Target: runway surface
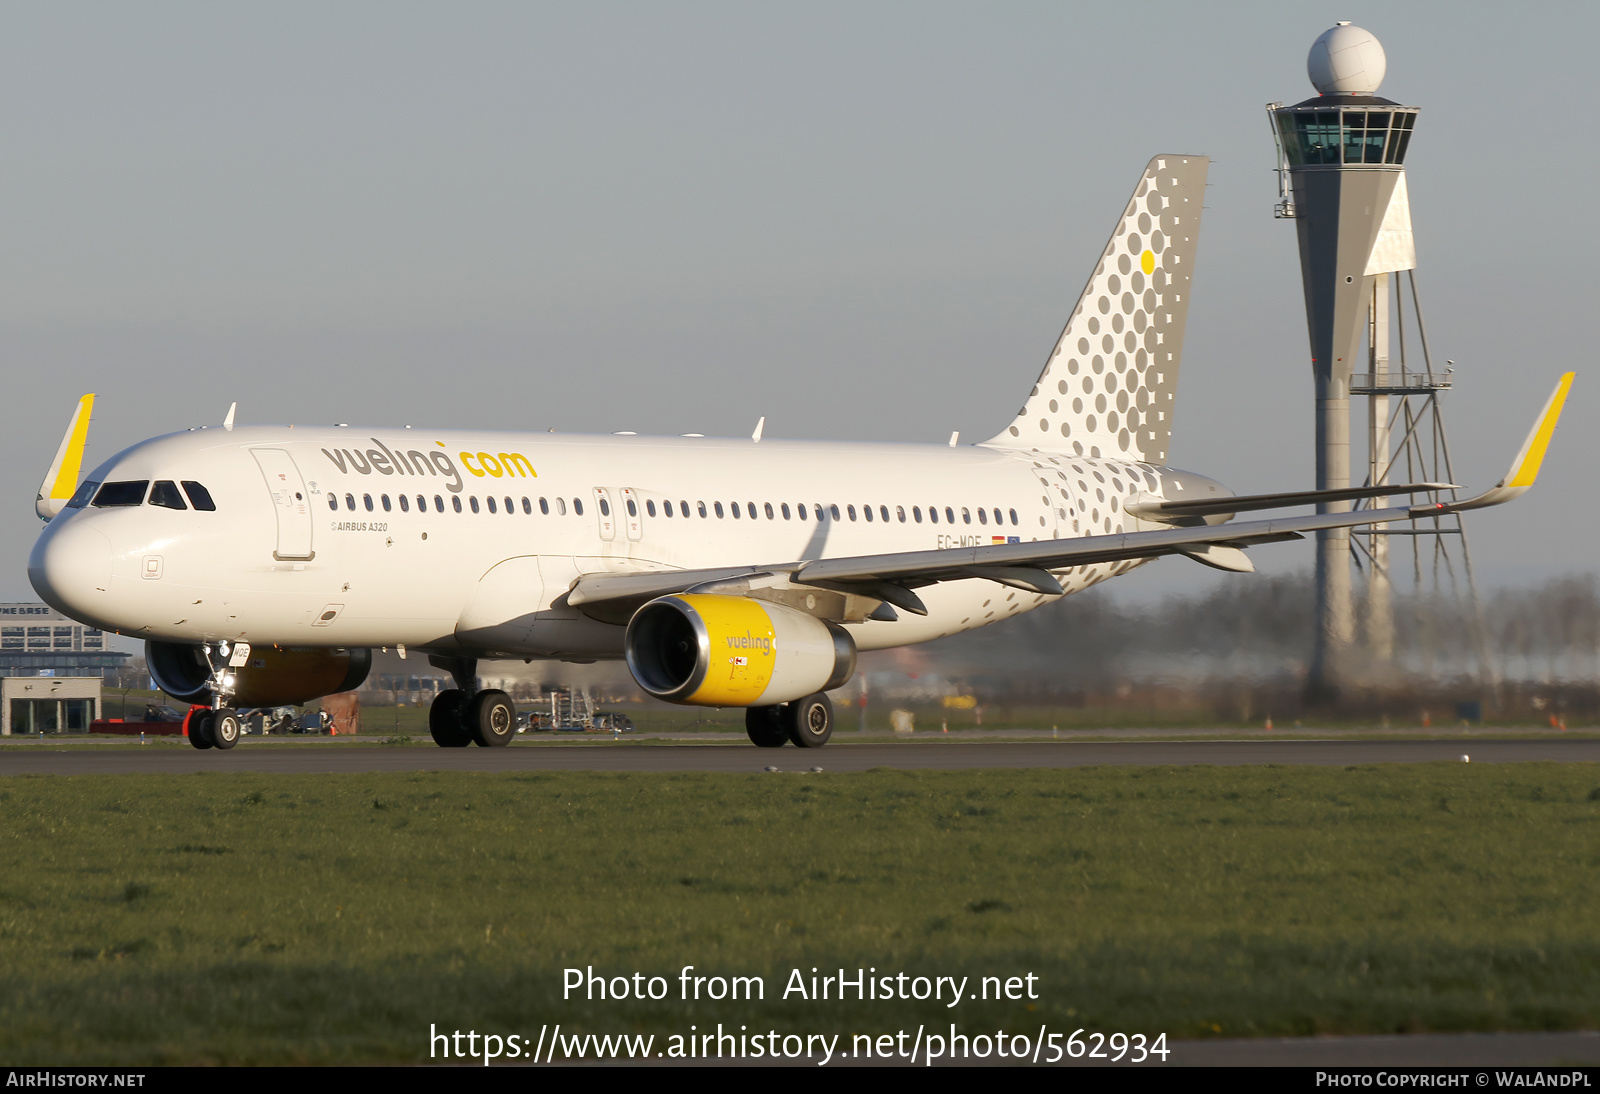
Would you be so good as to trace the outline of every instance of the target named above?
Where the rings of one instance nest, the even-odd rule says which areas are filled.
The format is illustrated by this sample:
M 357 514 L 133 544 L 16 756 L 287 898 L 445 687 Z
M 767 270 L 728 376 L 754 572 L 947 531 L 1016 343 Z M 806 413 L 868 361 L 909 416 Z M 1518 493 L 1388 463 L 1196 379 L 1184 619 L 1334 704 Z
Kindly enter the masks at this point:
M 936 770 L 1054 768 L 1100 765 L 1239 765 L 1262 764 L 1337 766 L 1390 763 L 1447 762 L 1499 763 L 1540 761 L 1600 763 L 1600 740 L 1382 740 L 1055 742 L 951 742 L 833 743 L 821 749 L 759 749 L 751 745 L 650 743 L 519 744 L 499 749 L 325 743 L 305 746 L 245 740 L 234 751 L 201 751 L 166 745 L 144 748 L 33 748 L 0 750 L 0 775 L 227 772 L 300 773 L 415 771 L 491 771 L 588 770 L 607 771 L 761 773 L 770 766 L 786 772 L 858 772 L 876 768 Z

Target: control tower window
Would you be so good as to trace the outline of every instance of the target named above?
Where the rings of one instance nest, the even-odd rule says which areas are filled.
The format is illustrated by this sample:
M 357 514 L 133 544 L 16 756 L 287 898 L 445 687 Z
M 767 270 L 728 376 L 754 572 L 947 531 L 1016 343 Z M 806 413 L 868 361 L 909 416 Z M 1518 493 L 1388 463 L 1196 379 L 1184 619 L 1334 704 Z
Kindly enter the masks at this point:
M 1338 112 L 1298 113 L 1291 115 L 1293 130 L 1289 131 L 1288 118 L 1283 128 L 1287 155 L 1292 165 L 1340 164 L 1341 160 L 1340 149 L 1340 117 Z
M 1344 162 L 1348 164 L 1367 163 L 1374 164 L 1383 162 L 1383 152 L 1386 141 L 1390 116 L 1387 112 L 1345 111 L 1344 116 Z
M 168 480 L 156 481 L 151 491 L 149 500 L 150 504 L 176 510 L 187 510 L 187 506 L 175 482 Z
M 182 485 L 193 507 L 197 511 L 211 512 L 216 510 L 216 506 L 208 490 L 200 483 L 188 480 L 183 480 Z
M 150 480 L 109 482 L 103 485 L 95 496 L 93 506 L 100 507 L 138 506 L 142 504 Z

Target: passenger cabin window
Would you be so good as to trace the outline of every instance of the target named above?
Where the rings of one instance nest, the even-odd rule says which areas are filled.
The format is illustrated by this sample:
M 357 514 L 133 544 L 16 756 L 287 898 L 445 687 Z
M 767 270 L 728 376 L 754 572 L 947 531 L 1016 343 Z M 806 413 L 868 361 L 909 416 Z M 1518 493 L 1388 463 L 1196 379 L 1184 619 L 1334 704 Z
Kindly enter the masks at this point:
M 480 506 L 478 500 L 475 495 L 469 497 L 469 502 L 472 512 L 476 514 L 480 512 Z
M 912 510 L 914 519 L 916 523 L 921 523 L 923 518 L 920 508 L 914 506 Z
M 390 495 L 382 494 L 380 500 L 384 511 L 388 512 L 392 511 Z
M 504 497 L 504 510 L 507 515 L 513 515 L 515 507 L 512 498 L 508 497 Z
M 583 516 L 583 504 L 580 498 L 574 498 L 572 503 L 574 513 L 579 516 Z
M 355 508 L 355 501 L 352 494 L 347 493 L 345 496 L 346 509 L 353 512 Z
M 724 517 L 724 509 L 721 501 L 713 502 L 713 506 L 716 517 L 720 519 Z
M 656 516 L 656 506 L 654 500 L 647 500 L 646 505 L 646 514 L 652 517 Z M 670 515 L 670 505 L 667 509 Z
M 954 524 L 955 520 L 953 509 L 948 506 L 944 510 L 946 519 L 946 523 Z
M 434 498 L 434 502 L 436 511 L 441 513 L 444 512 L 444 503 L 441 496 L 436 495 Z
M 82 508 L 86 506 L 99 488 L 101 483 L 93 481 L 86 481 L 81 484 L 67 503 L 67 508 Z
M 840 511 L 838 506 L 835 503 L 834 505 L 830 505 L 829 510 L 831 517 L 834 521 L 838 521 L 840 518 Z
M 903 506 L 896 506 L 896 514 L 899 522 L 904 523 L 906 520 L 906 513 Z
M 402 494 L 398 496 L 399 507 L 402 512 L 409 512 L 410 507 L 409 504 L 408 497 Z
M 454 511 L 457 513 L 461 513 L 463 509 L 461 499 L 459 495 L 453 495 L 450 500 Z
M 993 511 L 994 522 L 997 526 L 1003 523 L 1002 513 L 997 507 Z
M 853 522 L 857 520 L 857 513 L 854 505 L 847 505 L 847 513 L 849 520 Z
M 557 515 L 566 515 L 567 509 L 565 500 L 558 497 L 556 500 Z
M 638 513 L 636 502 L 632 498 L 626 499 L 626 508 L 630 517 L 637 517 Z
M 1017 525 L 1020 523 L 1016 509 L 1011 509 L 1009 512 L 1010 520 L 1012 525 Z
M 547 499 L 542 496 L 539 500 L 539 507 L 542 515 L 549 515 L 549 504 Z
M 493 496 L 486 497 L 486 502 L 489 513 L 494 514 L 497 512 L 496 501 Z
M 522 509 L 525 515 L 531 515 L 532 511 L 532 507 L 529 497 L 524 496 L 521 500 Z
M 372 496 L 369 494 L 363 494 L 363 503 L 366 511 L 371 512 L 374 510 L 374 504 Z
M 872 522 L 874 519 L 874 513 L 872 505 L 864 505 L 862 508 L 862 514 L 867 522 Z
M 980 524 L 987 524 L 988 522 L 987 511 L 980 507 L 977 511 L 978 518 Z
M 188 497 L 194 510 L 199 511 L 211 512 L 216 510 L 216 506 L 208 490 L 201 483 L 190 480 L 183 480 L 181 484 Z
M 603 496 L 599 501 L 600 514 L 603 516 L 610 516 L 610 509 L 608 501 Z
M 697 508 L 698 514 L 702 519 L 706 518 L 708 514 L 706 504 L 702 501 L 697 502 Z
M 170 480 L 161 480 L 156 482 L 152 488 L 149 498 L 150 504 L 176 510 L 187 510 L 187 506 L 175 482 Z
M 338 511 L 338 500 L 336 495 L 331 492 L 327 494 L 327 499 L 330 510 Z
M 806 505 L 802 503 L 796 506 L 796 513 L 799 519 L 803 521 L 808 519 L 808 511 Z
M 149 485 L 149 480 L 108 482 L 103 485 L 96 494 L 93 503 L 94 507 L 110 507 L 139 506 L 144 500 L 146 491 Z
M 791 520 L 791 513 L 789 505 L 786 503 L 781 503 L 780 508 L 781 515 L 784 520 Z
M 937 524 L 939 519 L 938 509 L 934 506 L 930 506 L 928 513 L 929 519 L 931 523 Z
M 769 520 L 775 519 L 775 512 L 771 502 L 767 503 L 764 503 L 764 510 L 766 518 Z
M 888 507 L 884 505 L 880 505 L 879 510 L 880 517 L 883 522 L 887 523 L 890 519 Z
M 972 518 L 970 510 L 966 507 L 963 507 L 961 511 L 963 523 L 968 524 L 972 524 Z

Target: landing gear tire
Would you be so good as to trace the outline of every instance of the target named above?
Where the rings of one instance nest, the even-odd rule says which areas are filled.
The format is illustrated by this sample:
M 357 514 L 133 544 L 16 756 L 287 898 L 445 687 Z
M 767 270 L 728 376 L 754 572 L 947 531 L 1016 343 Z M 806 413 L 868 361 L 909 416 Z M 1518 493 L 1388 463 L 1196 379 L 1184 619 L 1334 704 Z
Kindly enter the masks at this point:
M 787 704 L 783 709 L 783 723 L 789 738 L 796 746 L 804 748 L 818 748 L 827 743 L 833 730 L 834 714 L 831 702 L 824 693 L 817 693 Z
M 467 697 L 461 689 L 448 689 L 440 692 L 432 702 L 429 712 L 429 730 L 437 745 L 448 748 L 465 747 L 471 743 L 471 735 L 465 720 Z
M 484 747 L 501 747 L 510 743 L 516 733 L 516 714 L 514 706 L 508 695 L 502 691 L 490 689 L 478 692 L 471 700 L 467 720 L 474 743 Z
M 190 744 L 196 749 L 209 749 L 214 747 L 215 743 L 211 736 L 211 729 L 213 713 L 210 709 L 195 707 L 189 711 L 184 720 L 186 733 Z
M 780 706 L 747 707 L 745 717 L 748 738 L 758 747 L 769 748 L 781 747 L 788 742 L 789 736 L 782 719 L 784 708 Z
M 242 722 L 236 710 L 224 707 L 210 712 L 208 730 L 214 747 L 225 750 L 234 748 L 242 735 Z

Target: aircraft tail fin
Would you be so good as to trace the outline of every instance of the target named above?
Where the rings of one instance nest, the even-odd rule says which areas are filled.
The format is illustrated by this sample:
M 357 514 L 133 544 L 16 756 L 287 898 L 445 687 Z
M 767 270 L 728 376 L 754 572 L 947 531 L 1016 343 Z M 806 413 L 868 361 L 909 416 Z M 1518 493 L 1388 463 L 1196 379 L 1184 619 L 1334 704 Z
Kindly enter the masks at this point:
M 1159 464 L 1167 461 L 1174 406 L 1209 160 L 1202 156 L 1168 154 L 1154 157 L 1145 168 L 1088 283 L 1025 405 L 1008 428 L 984 444 L 998 447 L 1064 451 L 1083 456 L 1128 459 Z
M 82 396 L 70 420 L 53 461 L 40 486 L 35 505 L 37 515 L 47 523 L 60 513 L 77 488 L 82 465 L 95 395 L 90 393 Z

